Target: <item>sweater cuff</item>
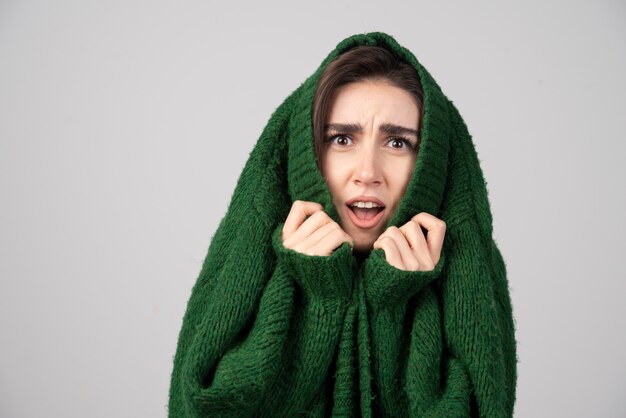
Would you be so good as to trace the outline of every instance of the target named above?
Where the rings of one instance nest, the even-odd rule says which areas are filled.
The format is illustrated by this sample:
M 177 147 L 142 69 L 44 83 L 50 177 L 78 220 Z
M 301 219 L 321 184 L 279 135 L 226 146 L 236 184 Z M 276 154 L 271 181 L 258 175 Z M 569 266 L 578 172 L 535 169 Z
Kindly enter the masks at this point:
M 330 256 L 313 256 L 301 253 L 285 247 L 282 242 L 282 229 L 285 223 L 280 223 L 274 231 L 272 237 L 272 244 L 277 257 L 277 261 L 302 289 L 306 298 L 328 304 L 344 303 L 351 300 L 353 281 L 358 271 L 356 259 L 352 254 L 352 247 L 346 242 L 342 243 Z
M 383 249 L 374 249 L 364 263 L 364 276 L 363 280 L 366 297 L 371 307 L 375 309 L 383 309 L 386 307 L 391 307 L 406 303 L 411 297 L 418 293 L 421 289 L 440 276 L 445 262 L 445 254 L 442 252 L 439 260 L 434 269 L 426 271 L 410 271 L 398 269 L 388 263 Z

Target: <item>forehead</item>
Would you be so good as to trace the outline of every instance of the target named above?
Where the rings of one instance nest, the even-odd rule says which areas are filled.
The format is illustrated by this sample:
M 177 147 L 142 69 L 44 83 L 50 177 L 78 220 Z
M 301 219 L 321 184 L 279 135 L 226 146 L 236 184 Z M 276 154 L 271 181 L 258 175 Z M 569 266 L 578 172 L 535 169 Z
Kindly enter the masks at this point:
M 417 126 L 419 115 L 417 106 L 412 95 L 404 89 L 388 83 L 377 81 L 361 81 L 342 86 L 336 91 L 332 100 L 328 116 L 328 123 L 351 122 L 366 124 L 374 118 L 380 123 L 394 123 L 406 126 Z

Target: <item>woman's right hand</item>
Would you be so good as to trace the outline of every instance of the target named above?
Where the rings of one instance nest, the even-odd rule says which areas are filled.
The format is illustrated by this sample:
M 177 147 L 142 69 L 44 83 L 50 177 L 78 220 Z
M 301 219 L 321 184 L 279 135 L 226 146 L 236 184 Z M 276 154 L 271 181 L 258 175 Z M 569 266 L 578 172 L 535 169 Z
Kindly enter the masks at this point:
M 282 239 L 284 247 L 307 255 L 322 256 L 330 256 L 334 250 L 340 246 L 343 242 L 348 242 L 352 247 L 354 243 L 353 238 L 349 235 L 323 211 L 323 207 L 320 203 L 298 200 L 292 203 L 291 209 L 282 230 Z

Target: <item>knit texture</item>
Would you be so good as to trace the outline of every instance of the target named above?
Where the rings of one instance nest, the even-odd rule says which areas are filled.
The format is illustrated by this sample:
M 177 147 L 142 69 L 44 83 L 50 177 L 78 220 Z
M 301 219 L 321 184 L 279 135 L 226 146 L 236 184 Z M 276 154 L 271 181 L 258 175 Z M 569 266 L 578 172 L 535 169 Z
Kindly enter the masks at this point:
M 311 76 L 287 97 L 271 116 L 242 171 L 226 213 L 219 224 L 187 304 L 173 364 L 168 407 L 169 417 L 340 417 L 511 417 L 515 400 L 516 370 L 516 341 L 505 264 L 492 235 L 492 219 L 486 185 L 472 139 L 458 111 L 414 55 L 385 33 L 374 32 L 350 36 L 339 43 Z M 334 221 L 340 222 L 327 186 L 317 166 L 313 142 L 312 107 L 317 80 L 327 64 L 338 55 L 358 45 L 383 46 L 416 68 L 426 97 L 422 139 L 413 174 L 402 201 L 387 226 L 401 226 L 423 210 L 445 221 L 447 228 L 440 260 L 432 271 L 402 271 L 388 264 L 383 249 L 373 250 L 364 261 L 358 260 L 345 242 L 329 256 L 308 256 L 282 246 L 281 231 L 294 200 L 319 202 Z

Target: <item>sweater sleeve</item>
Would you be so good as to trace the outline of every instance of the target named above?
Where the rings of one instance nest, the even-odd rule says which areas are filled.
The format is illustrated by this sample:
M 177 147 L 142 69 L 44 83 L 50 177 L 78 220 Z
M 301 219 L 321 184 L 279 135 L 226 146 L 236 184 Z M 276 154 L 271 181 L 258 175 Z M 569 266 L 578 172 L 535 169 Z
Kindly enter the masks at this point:
M 419 280 L 420 274 L 412 276 L 416 291 L 400 299 L 394 298 L 395 303 L 368 304 L 372 351 L 372 371 L 378 406 L 384 416 L 464 417 L 469 416 L 494 417 L 512 417 L 515 381 L 515 346 L 510 305 L 502 259 L 495 244 L 482 240 L 471 220 L 449 229 L 445 246 L 445 265 L 441 267 L 439 280 L 429 284 Z M 365 268 L 364 282 L 373 278 L 368 276 L 381 269 Z M 392 265 L 387 268 L 388 280 L 397 280 Z
M 375 250 L 366 261 L 363 279 L 369 319 L 372 351 L 372 375 L 374 386 L 376 408 L 381 416 L 467 417 L 470 410 L 470 383 L 468 373 L 461 361 L 446 352 L 441 331 L 442 318 L 440 304 L 431 282 L 441 276 L 446 260 L 444 252 L 434 270 L 424 271 L 404 271 L 388 264 L 382 251 Z
M 240 307 L 242 300 L 253 300 L 255 295 L 246 293 L 239 284 L 245 277 L 231 277 L 224 271 L 205 301 L 206 308 L 197 326 L 187 334 L 187 338 L 179 341 L 179 350 L 184 346 L 184 355 L 176 359 L 170 393 L 169 417 L 233 416 L 290 416 L 311 408 L 324 386 L 339 338 L 347 301 L 351 294 L 356 261 L 352 256 L 350 247 L 346 242 L 327 257 L 305 255 L 283 247 L 281 237 L 282 223 L 274 231 L 271 239 L 276 258 L 274 269 L 258 300 L 258 305 L 244 327 L 238 327 L 231 319 Z
M 503 355 L 504 372 L 503 379 L 503 390 L 505 394 L 505 408 L 507 415 L 512 416 L 514 411 L 516 382 L 517 378 L 517 353 L 515 335 L 515 330 L 511 298 L 509 290 L 506 266 L 504 260 L 495 240 L 491 239 L 491 258 L 495 296 L 497 301 L 496 305 L 496 309 L 498 313 L 498 327 L 501 334 L 500 344 Z
M 469 374 L 472 386 L 472 394 L 478 414 L 482 417 L 509 417 L 513 415 L 513 409 L 516 380 L 516 354 L 512 312 L 504 262 L 492 236 L 484 234 L 475 220 L 469 219 L 451 228 L 448 235 L 450 249 L 454 251 L 454 257 L 449 257 L 445 280 L 442 282 L 441 293 L 443 304 L 445 345 L 451 353 L 462 361 Z
M 377 311 L 387 306 L 394 306 L 403 305 L 407 303 L 409 299 L 432 281 L 439 277 L 445 263 L 445 254 L 443 250 L 436 266 L 432 270 L 422 271 L 411 271 L 398 269 L 387 262 L 385 253 L 383 249 L 376 249 L 372 251 L 365 264 L 365 272 L 363 281 L 367 301 L 373 311 Z

